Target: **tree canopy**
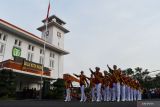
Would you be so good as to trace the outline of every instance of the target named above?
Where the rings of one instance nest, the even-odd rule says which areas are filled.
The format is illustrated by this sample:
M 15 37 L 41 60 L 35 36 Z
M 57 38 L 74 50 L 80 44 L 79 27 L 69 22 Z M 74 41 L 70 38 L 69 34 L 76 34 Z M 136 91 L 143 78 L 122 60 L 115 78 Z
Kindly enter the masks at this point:
M 160 73 L 159 73 L 154 77 L 151 76 L 149 71 L 147 70 L 149 69 L 144 69 L 140 67 L 136 67 L 135 69 L 129 68 L 128 68 L 125 70 L 123 70 L 123 74 L 124 73 L 132 77 L 133 78 L 137 79 L 139 81 L 143 88 L 148 88 L 146 89 L 155 88 L 160 88 Z

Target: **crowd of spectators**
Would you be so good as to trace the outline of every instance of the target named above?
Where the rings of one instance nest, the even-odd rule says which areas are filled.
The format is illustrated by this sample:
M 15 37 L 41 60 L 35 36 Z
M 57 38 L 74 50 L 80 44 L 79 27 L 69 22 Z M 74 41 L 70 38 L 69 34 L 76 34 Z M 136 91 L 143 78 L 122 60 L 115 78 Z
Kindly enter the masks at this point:
M 36 99 L 39 95 L 39 93 L 36 89 L 35 87 L 34 89 L 32 88 L 33 89 L 25 88 L 24 87 L 23 91 L 20 91 L 15 94 L 17 94 L 17 98 L 22 99 Z
M 142 97 L 144 98 L 142 99 L 156 99 L 160 98 L 160 88 L 156 88 L 152 89 L 144 89 Z

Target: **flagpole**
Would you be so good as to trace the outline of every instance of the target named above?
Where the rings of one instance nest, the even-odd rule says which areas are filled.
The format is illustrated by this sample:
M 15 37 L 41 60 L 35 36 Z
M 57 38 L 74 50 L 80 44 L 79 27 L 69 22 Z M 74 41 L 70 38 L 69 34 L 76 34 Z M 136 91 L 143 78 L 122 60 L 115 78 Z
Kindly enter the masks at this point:
M 49 32 L 48 31 L 48 20 L 50 7 L 50 0 L 49 0 L 48 11 L 47 12 L 47 16 L 45 22 L 46 29 L 44 35 L 44 40 L 43 53 L 43 57 L 44 55 L 43 59 L 42 63 L 43 61 L 42 66 L 41 78 L 40 89 L 40 99 L 42 99 L 42 91 L 43 79 L 43 75 L 45 64 L 45 57 L 46 43 L 46 38 Z
M 43 75 L 45 64 L 45 57 L 46 43 L 46 37 L 48 33 L 48 26 L 47 28 L 48 24 L 48 21 L 46 19 L 45 27 L 46 25 L 46 30 L 44 36 L 44 42 L 43 46 L 44 44 L 43 49 L 43 61 L 41 62 L 43 62 L 42 66 L 41 79 L 40 92 L 40 99 L 42 99 L 42 91 L 43 79 Z

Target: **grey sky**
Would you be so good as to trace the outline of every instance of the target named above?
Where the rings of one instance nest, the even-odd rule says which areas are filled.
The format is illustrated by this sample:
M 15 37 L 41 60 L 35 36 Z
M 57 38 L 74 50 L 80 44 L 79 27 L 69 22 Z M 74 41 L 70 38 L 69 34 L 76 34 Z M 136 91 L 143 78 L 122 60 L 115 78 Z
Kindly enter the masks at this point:
M 140 67 L 147 68 L 152 71 L 153 70 L 160 69 L 160 63 L 159 59 L 160 55 L 160 18 L 160 0 L 51 0 L 51 14 L 55 14 L 64 20 L 67 24 L 66 26 L 71 32 L 65 35 L 65 49 L 71 52 L 69 55 L 65 56 L 65 60 L 64 71 L 69 73 L 78 72 L 81 70 L 85 70 L 88 75 L 89 73 L 88 67 L 95 68 L 93 67 L 98 66 L 102 68 L 102 70 L 106 69 L 107 64 L 111 65 L 116 64 L 123 69 L 130 68 L 128 67 L 134 68 L 138 66 Z M 41 35 L 39 31 L 36 31 L 36 28 L 42 24 L 41 21 L 46 15 L 47 8 L 48 4 L 48 0 L 3 0 L 0 4 L 0 18 L 10 22 L 31 32 L 38 35 Z

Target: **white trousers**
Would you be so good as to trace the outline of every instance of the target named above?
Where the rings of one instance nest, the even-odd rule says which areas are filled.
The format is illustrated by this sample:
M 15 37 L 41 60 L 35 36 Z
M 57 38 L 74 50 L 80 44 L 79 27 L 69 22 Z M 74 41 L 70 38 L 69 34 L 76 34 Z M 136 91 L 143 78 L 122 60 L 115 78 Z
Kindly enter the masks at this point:
M 97 98 L 97 102 L 101 101 L 101 85 L 103 84 L 99 83 L 97 84 L 96 85 L 96 90 Z
M 127 86 L 127 94 L 126 92 L 127 96 L 127 101 L 130 101 L 130 91 L 131 93 L 130 88 L 131 87 Z
M 106 101 L 110 101 L 111 100 L 110 96 L 111 98 L 110 87 L 108 86 L 106 87 L 104 87 L 103 93 L 103 97 L 104 99 L 102 100 Z
M 126 90 L 125 92 L 126 86 L 124 85 L 125 84 L 121 85 L 121 101 L 125 101 L 126 99 Z
M 138 91 L 138 96 L 137 100 L 139 101 L 142 100 L 142 92 L 140 90 L 136 90 Z
M 102 89 L 103 95 L 103 99 L 101 100 L 106 101 L 107 97 L 107 93 L 106 88 L 105 86 L 103 90 Z
M 127 102 L 128 100 L 128 87 L 129 86 L 125 85 L 125 98 Z
M 116 85 L 116 96 L 118 103 L 120 100 L 120 93 L 121 95 L 120 90 L 121 92 L 120 88 L 121 86 L 119 82 L 117 82 Z
M 96 100 L 95 93 L 95 87 L 92 87 L 91 89 L 92 101 L 95 101 Z
M 109 90 L 111 90 L 109 86 L 106 87 L 106 92 L 107 96 L 106 101 L 111 101 L 111 91 Z
M 113 83 L 112 92 L 111 98 L 113 102 L 114 101 L 116 100 L 116 83 Z
M 81 100 L 79 101 L 86 101 L 86 98 L 84 90 L 84 86 L 83 84 L 80 88 L 81 90 Z
M 133 88 L 130 88 L 130 100 L 133 101 Z
M 135 88 L 133 91 L 133 100 L 136 101 L 137 99 L 137 94 L 138 96 L 137 91 Z
M 71 96 L 70 95 L 71 91 L 70 88 L 67 88 L 66 91 L 66 96 L 65 101 L 71 101 Z

